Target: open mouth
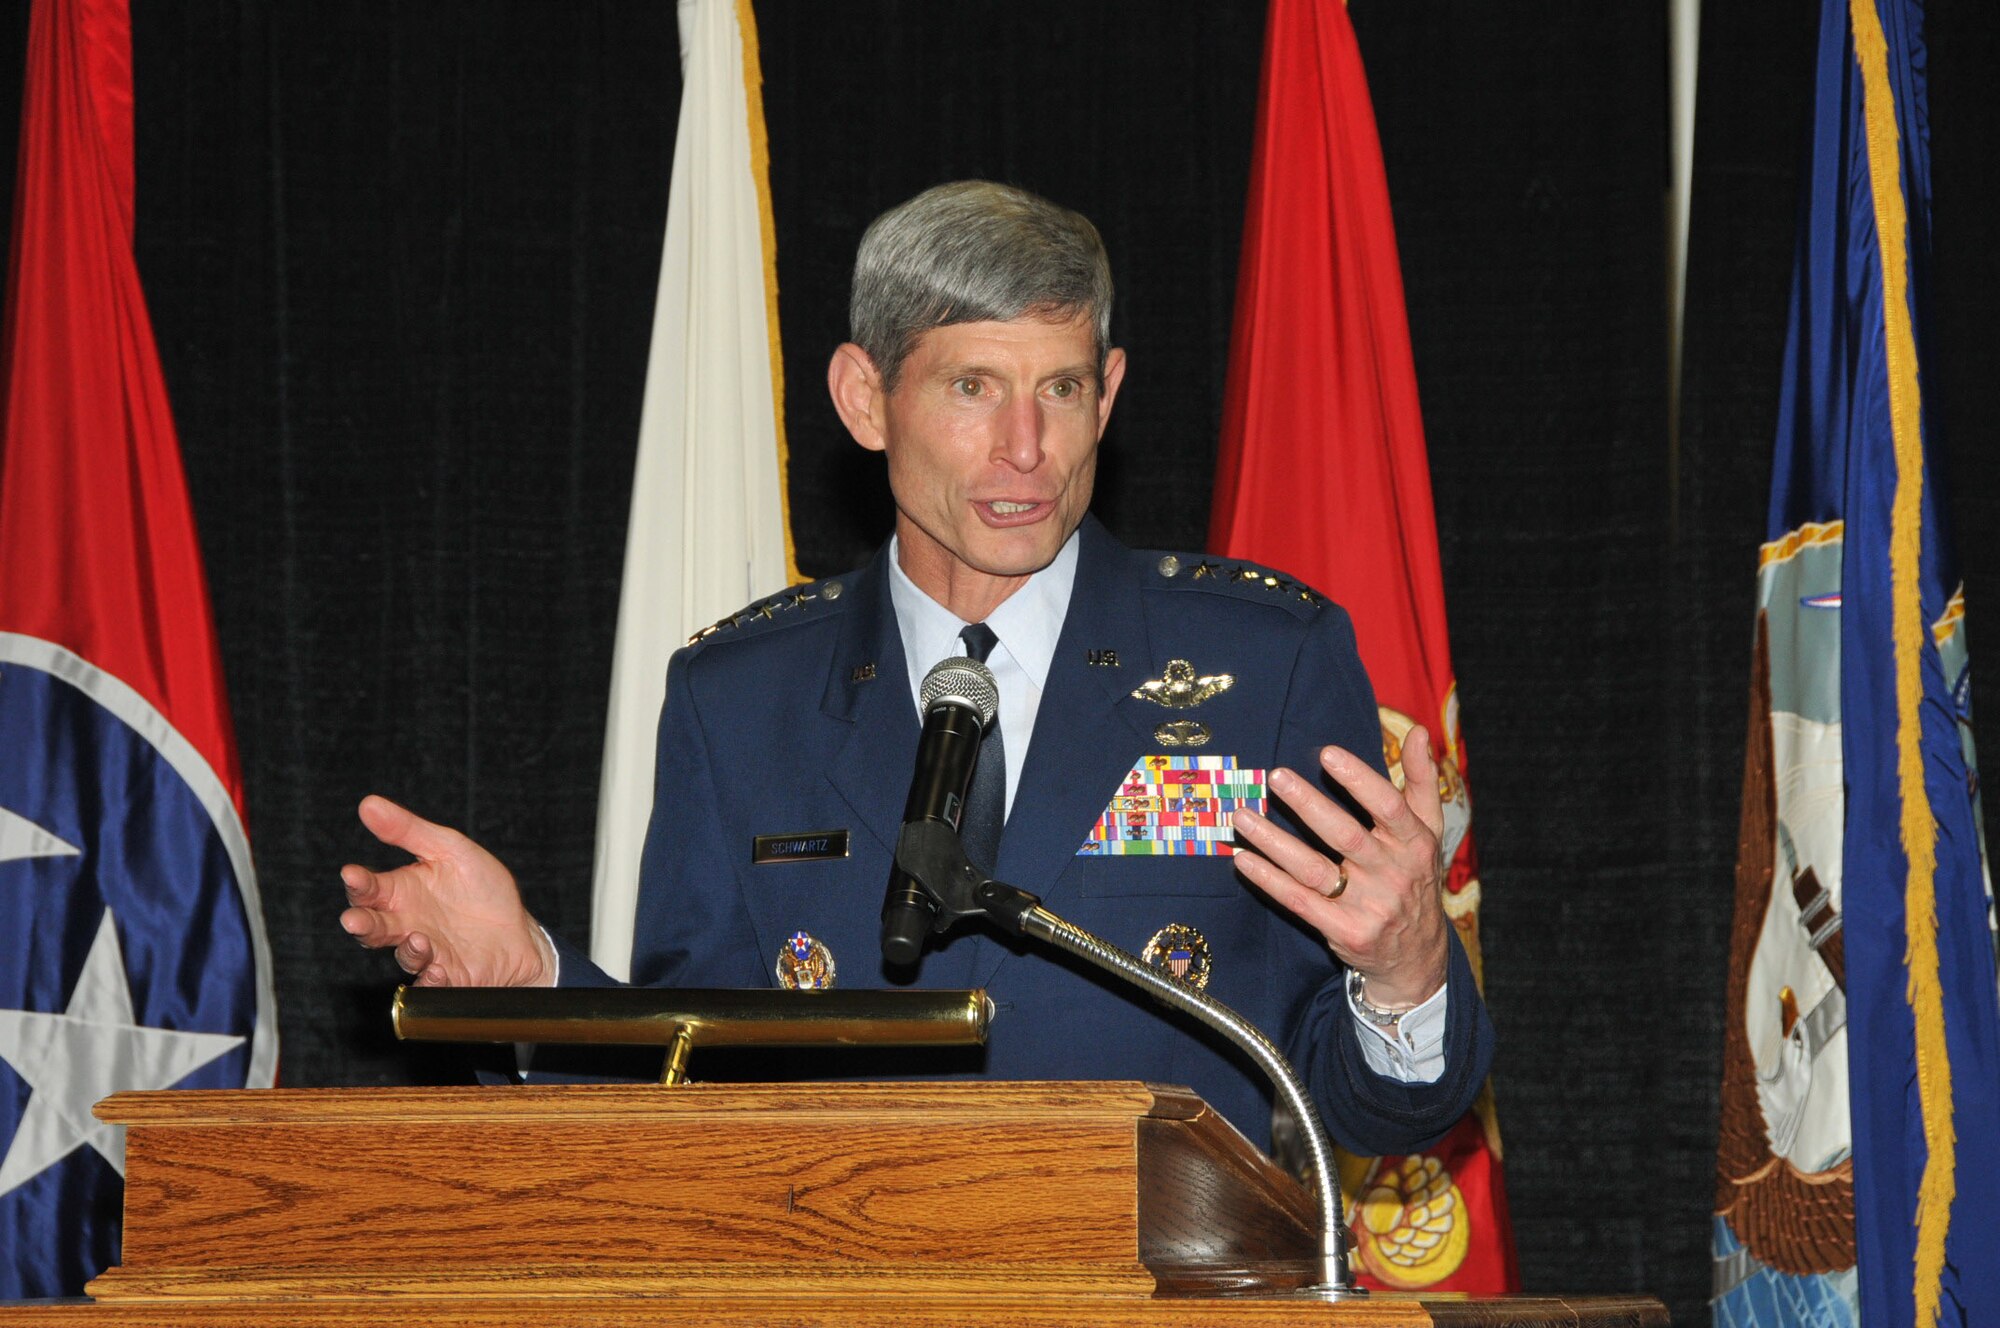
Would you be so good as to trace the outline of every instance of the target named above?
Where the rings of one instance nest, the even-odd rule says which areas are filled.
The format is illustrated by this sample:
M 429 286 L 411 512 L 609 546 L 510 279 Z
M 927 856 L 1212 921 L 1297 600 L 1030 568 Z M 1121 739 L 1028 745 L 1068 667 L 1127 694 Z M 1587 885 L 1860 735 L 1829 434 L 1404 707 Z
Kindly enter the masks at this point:
M 1050 510 L 1051 504 L 1044 502 L 995 499 L 977 503 L 984 517 L 990 524 L 1003 525 L 1025 524 L 1039 519 Z

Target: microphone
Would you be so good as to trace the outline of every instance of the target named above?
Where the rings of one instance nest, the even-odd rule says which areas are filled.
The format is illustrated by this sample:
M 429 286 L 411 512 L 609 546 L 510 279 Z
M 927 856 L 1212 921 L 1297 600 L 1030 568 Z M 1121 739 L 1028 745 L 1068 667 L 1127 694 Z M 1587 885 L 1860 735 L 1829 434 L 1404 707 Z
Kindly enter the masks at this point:
M 955 837 L 986 728 L 997 721 L 999 697 L 992 673 L 981 661 L 956 655 L 940 661 L 927 674 L 919 691 L 924 720 L 903 818 L 905 827 L 926 821 L 944 824 Z M 885 959 L 890 965 L 905 966 L 916 963 L 937 911 L 926 891 L 901 868 L 892 866 L 882 912 L 881 948 Z
M 1325 1300 L 1351 1299 L 1367 1294 L 1353 1280 L 1337 1170 L 1321 1117 L 1304 1082 L 1269 1038 L 1215 997 L 1173 977 L 1047 910 L 1037 896 L 992 878 L 968 859 L 959 836 L 959 819 L 976 766 L 983 729 L 997 718 L 998 694 L 990 670 L 971 658 L 955 657 L 941 662 L 928 673 L 920 690 L 924 725 L 883 911 L 882 951 L 890 965 L 912 965 L 920 956 L 927 930 L 944 930 L 964 918 L 983 918 L 1009 934 L 1036 939 L 1147 991 L 1157 1002 L 1191 1016 L 1229 1040 L 1264 1072 L 1302 1136 L 1316 1191 L 1321 1231 L 1317 1281 L 1303 1293 Z

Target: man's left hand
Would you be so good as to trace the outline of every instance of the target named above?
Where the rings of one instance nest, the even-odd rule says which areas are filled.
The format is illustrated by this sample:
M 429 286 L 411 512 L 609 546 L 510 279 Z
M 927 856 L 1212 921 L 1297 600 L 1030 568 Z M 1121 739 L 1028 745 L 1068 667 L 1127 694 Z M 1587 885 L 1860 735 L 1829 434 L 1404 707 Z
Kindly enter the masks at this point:
M 1267 786 L 1337 858 L 1332 858 L 1257 813 L 1239 810 L 1231 818 L 1239 839 L 1238 868 L 1251 883 L 1316 928 L 1343 963 L 1366 978 L 1365 999 L 1385 1008 L 1415 1007 L 1444 986 L 1448 967 L 1450 926 L 1443 909 L 1442 810 L 1438 771 L 1427 731 L 1417 726 L 1406 736 L 1401 757 L 1407 786 L 1402 791 L 1353 753 L 1333 745 L 1320 752 L 1323 768 L 1375 822 L 1369 829 L 1309 780 L 1282 767 L 1270 773 Z

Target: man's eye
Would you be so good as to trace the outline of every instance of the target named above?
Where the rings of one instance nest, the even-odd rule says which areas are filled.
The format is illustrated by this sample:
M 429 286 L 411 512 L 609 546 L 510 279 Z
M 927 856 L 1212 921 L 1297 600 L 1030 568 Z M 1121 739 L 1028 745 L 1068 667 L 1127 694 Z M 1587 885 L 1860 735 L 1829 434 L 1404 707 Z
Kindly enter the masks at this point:
M 954 391 L 963 396 L 974 397 L 981 395 L 983 391 L 983 385 L 979 379 L 970 376 L 960 378 L 954 381 L 953 386 Z
M 1050 384 L 1050 393 L 1059 399 L 1068 399 L 1076 395 L 1079 390 L 1079 385 L 1073 379 L 1062 379 Z

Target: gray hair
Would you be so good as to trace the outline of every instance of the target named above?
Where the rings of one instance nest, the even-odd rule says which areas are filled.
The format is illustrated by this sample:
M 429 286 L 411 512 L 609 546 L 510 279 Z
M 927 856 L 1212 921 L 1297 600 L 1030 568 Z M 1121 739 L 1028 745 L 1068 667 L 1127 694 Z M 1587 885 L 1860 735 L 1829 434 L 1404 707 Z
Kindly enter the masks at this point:
M 1094 325 L 1096 355 L 1100 373 L 1108 350 L 1113 287 L 1108 258 L 1097 230 L 1086 217 L 1020 189 L 974 179 L 936 186 L 878 217 L 865 232 L 857 253 L 850 307 L 850 338 L 872 358 L 887 390 L 894 391 L 904 363 L 919 337 L 934 327 L 978 321 L 1009 321 L 1023 316 L 1090 317 Z

